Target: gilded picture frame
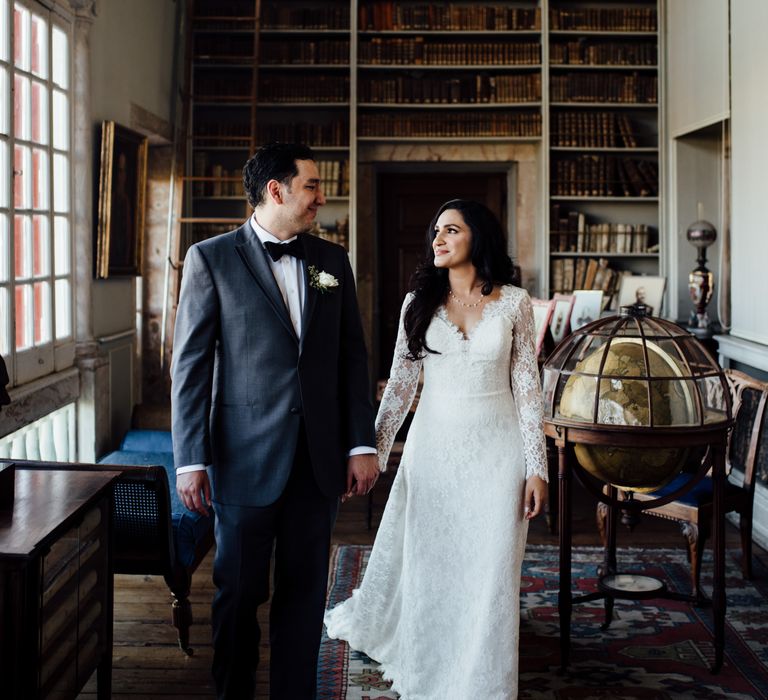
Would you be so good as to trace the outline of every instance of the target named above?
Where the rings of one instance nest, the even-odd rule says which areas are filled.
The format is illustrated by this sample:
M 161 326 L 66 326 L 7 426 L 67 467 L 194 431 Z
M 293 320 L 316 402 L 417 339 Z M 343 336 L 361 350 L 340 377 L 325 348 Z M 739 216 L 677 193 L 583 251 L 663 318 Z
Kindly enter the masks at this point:
M 111 121 L 102 122 L 98 206 L 98 221 L 96 241 L 95 278 L 108 278 L 114 276 L 141 276 L 148 144 L 147 137 Z

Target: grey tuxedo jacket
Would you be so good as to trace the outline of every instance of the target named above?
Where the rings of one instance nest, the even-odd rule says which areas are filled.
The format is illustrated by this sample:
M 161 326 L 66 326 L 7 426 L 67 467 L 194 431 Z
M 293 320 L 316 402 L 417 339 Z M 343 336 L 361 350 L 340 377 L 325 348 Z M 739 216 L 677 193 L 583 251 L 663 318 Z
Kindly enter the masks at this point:
M 298 433 L 303 417 L 314 475 L 322 492 L 330 498 L 343 494 L 346 484 L 346 454 L 353 446 L 375 445 L 373 408 L 370 399 L 367 357 L 352 273 L 346 252 L 341 246 L 301 233 L 305 251 L 305 292 L 301 338 L 297 337 L 262 245 L 248 221 L 238 229 L 192 246 L 187 253 L 175 327 L 172 369 L 172 427 L 175 465 L 210 464 L 215 503 L 245 506 L 263 506 L 274 502 L 284 489 L 292 467 Z M 336 276 L 340 286 L 323 291 L 312 288 L 306 275 L 309 266 Z

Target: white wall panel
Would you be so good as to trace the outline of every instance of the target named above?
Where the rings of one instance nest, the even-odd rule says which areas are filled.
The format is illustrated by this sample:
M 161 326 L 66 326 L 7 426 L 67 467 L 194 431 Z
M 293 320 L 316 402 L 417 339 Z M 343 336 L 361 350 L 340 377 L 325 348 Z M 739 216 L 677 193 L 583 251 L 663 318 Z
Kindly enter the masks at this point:
M 670 138 L 690 132 L 721 120 L 728 115 L 728 0 L 674 0 L 666 4 L 666 23 L 667 33 L 666 48 L 667 92 L 666 96 L 667 128 Z
M 768 345 L 768 174 L 768 40 L 768 3 L 764 0 L 738 0 L 731 3 L 732 123 L 732 228 L 731 236 L 732 272 L 732 335 Z

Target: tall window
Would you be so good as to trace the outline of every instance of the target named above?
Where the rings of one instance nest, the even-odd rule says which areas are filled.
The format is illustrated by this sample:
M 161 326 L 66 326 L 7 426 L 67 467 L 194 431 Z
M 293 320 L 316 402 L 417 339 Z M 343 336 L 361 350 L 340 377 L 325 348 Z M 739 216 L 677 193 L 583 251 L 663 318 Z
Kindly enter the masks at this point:
M 73 303 L 71 197 L 71 90 L 70 28 L 65 20 L 31 0 L 0 0 L 0 351 L 6 360 L 14 384 L 21 384 L 71 364 L 73 355 Z

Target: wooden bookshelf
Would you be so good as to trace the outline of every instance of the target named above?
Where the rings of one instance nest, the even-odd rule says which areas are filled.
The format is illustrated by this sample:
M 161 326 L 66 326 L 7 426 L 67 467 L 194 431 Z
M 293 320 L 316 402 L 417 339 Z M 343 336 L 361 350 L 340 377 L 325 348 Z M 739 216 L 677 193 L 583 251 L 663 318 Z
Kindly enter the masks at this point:
M 602 288 L 606 295 L 614 295 L 622 274 L 659 274 L 661 249 L 659 233 L 659 164 L 658 73 L 659 53 L 658 8 L 656 1 L 576 2 L 565 0 L 551 0 L 547 3 L 548 143 L 548 293 L 567 293 L 580 288 Z
M 301 141 L 315 148 L 328 204 L 321 209 L 321 225 L 332 234 L 338 227 L 354 247 L 358 148 L 379 144 L 544 142 L 540 167 L 544 272 L 538 294 L 566 292 L 578 285 L 577 269 L 596 259 L 613 270 L 659 275 L 664 250 L 660 235 L 659 15 L 658 0 L 498 0 L 491 2 L 397 0 L 192 0 L 188 148 L 184 217 L 191 241 L 221 232 L 224 221 L 244 220 L 249 212 L 239 180 L 245 160 L 259 144 L 274 141 Z M 584 246 L 586 229 L 602 225 L 609 228 Z M 567 261 L 574 263 L 569 283 L 563 268 Z M 579 216 L 583 221 L 581 249 L 578 244 Z

